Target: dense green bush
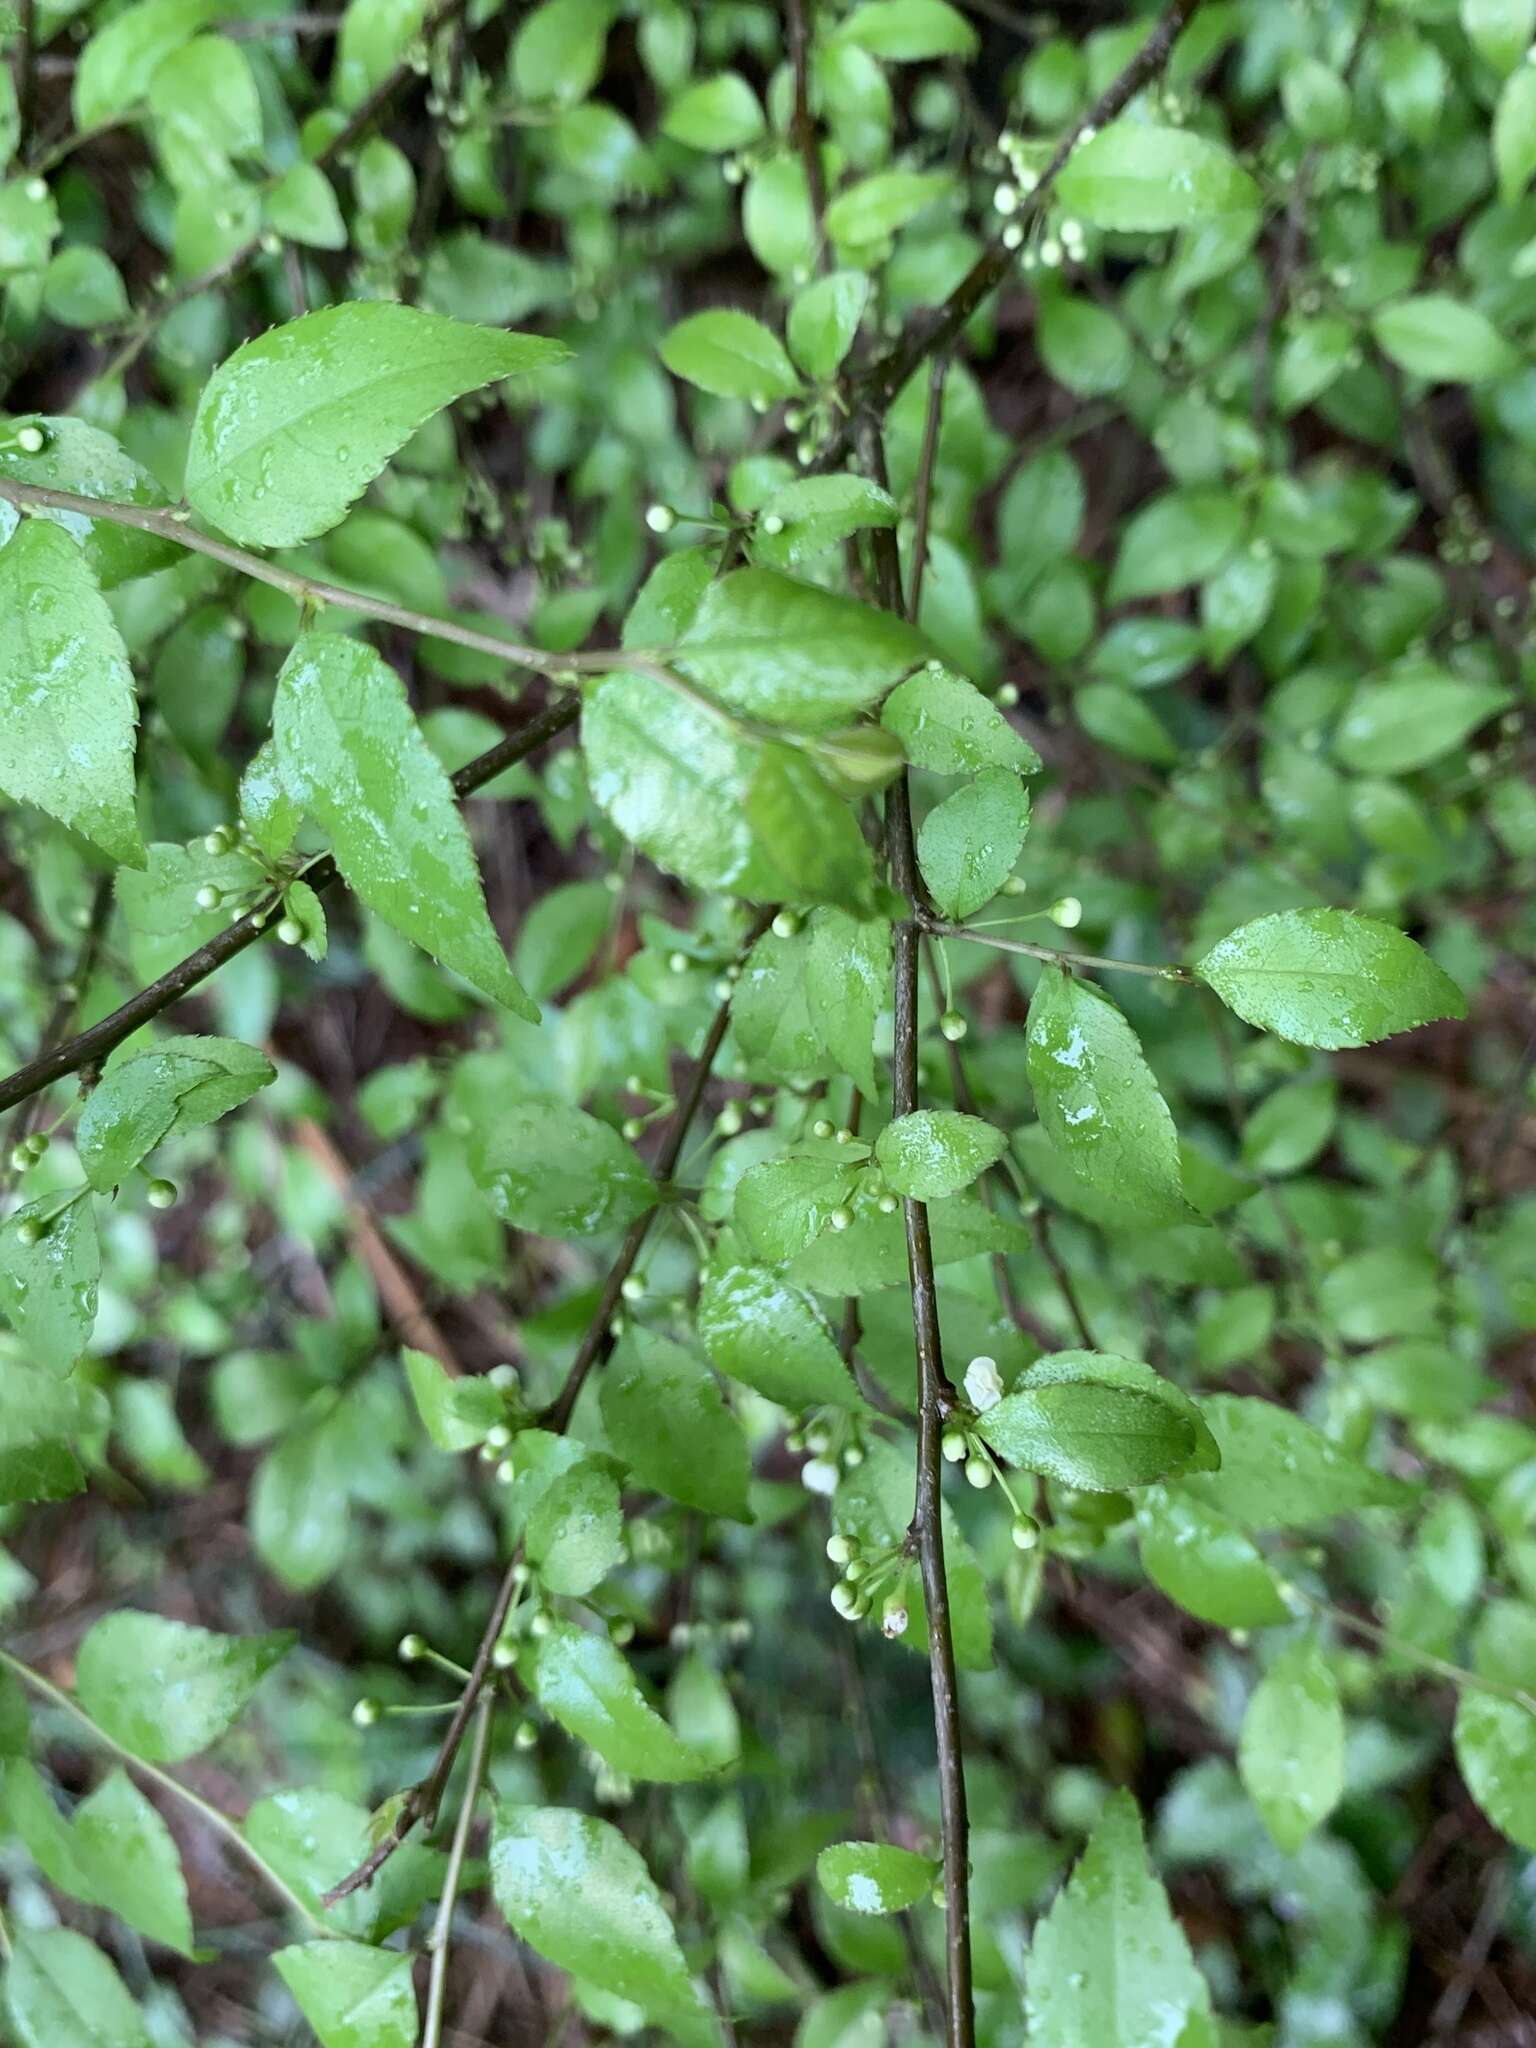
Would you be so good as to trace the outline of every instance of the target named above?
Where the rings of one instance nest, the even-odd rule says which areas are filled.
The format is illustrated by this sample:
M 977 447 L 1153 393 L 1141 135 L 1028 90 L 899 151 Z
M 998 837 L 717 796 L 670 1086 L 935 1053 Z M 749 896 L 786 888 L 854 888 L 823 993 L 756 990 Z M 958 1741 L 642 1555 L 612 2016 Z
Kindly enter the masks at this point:
M 0 1031 L 7 1160 L 0 1227 L 0 1856 L 4 2037 L 24 2048 L 676 2041 L 686 2048 L 1237 2048 L 1536 2041 L 1536 1058 L 1527 546 L 1536 512 L 1536 0 L 1183 0 L 1127 20 L 936 0 L 349 0 L 338 17 L 256 0 L 27 0 L 0 11 Z

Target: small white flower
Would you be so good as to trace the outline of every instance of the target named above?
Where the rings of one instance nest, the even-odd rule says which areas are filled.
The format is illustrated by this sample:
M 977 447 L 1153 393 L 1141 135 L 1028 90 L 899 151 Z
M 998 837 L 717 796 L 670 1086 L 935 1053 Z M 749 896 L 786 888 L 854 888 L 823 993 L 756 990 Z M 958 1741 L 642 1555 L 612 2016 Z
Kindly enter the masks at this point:
M 964 1378 L 964 1388 L 971 1405 L 979 1412 L 984 1412 L 997 1405 L 1003 1397 L 1004 1391 L 996 1360 L 984 1355 L 973 1358 L 968 1365 Z
M 841 1475 L 838 1465 L 825 1459 L 813 1457 L 802 1466 L 801 1477 L 803 1485 L 814 1493 L 829 1496 L 835 1492 Z

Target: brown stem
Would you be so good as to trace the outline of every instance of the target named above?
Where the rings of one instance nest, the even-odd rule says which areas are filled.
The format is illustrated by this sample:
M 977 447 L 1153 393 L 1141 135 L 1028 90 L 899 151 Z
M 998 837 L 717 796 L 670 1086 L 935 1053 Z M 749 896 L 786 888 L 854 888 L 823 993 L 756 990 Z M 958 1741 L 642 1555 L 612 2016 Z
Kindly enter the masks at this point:
M 588 1374 L 607 1359 L 616 1341 L 610 1328 L 622 1297 L 622 1283 L 632 1269 L 657 1212 L 654 1208 L 636 1219 L 631 1226 L 608 1277 L 596 1311 L 565 1380 L 545 1418 L 544 1426 L 561 1434 L 565 1430 Z M 729 1023 L 730 997 L 718 1007 L 685 1088 L 671 1117 L 654 1169 L 657 1180 L 664 1184 L 674 1176 L 689 1130 L 700 1103 Z M 746 944 L 749 949 L 768 927 L 774 913 L 771 909 L 757 916 Z
M 270 905 L 262 905 L 240 918 L 97 1023 L 23 1066 L 0 1084 L 0 1113 L 67 1075 L 107 1056 L 119 1043 L 190 992 L 264 935 L 270 923 Z M 557 702 L 459 770 L 452 779 L 456 795 L 465 797 L 574 723 L 579 707 L 574 698 Z M 304 870 L 303 879 L 319 893 L 339 878 L 334 857 L 326 855 Z
M 969 1833 L 956 1662 L 946 1574 L 942 1514 L 942 1434 L 957 1395 L 944 1367 L 938 1312 L 936 1274 L 926 1204 L 909 1196 L 902 1203 L 918 1371 L 918 1435 L 913 1526 L 925 1604 L 940 1802 L 940 1828 L 946 1919 L 946 2048 L 974 2048 L 975 2028 L 969 1908 Z M 907 913 L 894 927 L 894 1039 L 892 1065 L 892 1116 L 910 1115 L 918 1106 L 919 970 L 922 929 L 917 917 L 921 894 L 913 835 L 908 778 L 904 770 L 887 792 L 885 810 L 887 860 L 893 885 L 906 901 Z M 902 612 L 900 567 L 894 533 L 882 528 L 872 536 L 877 597 L 885 609 Z M 860 455 L 874 482 L 885 484 L 885 464 L 877 425 L 870 418 L 860 425 Z

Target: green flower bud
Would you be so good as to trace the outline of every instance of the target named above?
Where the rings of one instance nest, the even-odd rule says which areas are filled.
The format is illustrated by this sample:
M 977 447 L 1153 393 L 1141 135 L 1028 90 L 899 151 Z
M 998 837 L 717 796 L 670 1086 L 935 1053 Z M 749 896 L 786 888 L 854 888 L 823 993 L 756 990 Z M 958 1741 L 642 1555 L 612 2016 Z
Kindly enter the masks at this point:
M 150 1205 L 157 1209 L 167 1209 L 175 1203 L 178 1197 L 178 1190 L 174 1182 L 163 1178 L 154 1178 L 149 1181 L 146 1191 L 146 1197 Z

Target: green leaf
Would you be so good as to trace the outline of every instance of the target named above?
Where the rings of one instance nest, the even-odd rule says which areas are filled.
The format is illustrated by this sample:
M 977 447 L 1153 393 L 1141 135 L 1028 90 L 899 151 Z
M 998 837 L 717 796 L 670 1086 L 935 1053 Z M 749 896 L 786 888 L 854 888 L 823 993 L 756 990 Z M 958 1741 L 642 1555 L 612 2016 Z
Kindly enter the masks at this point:
M 1139 1813 L 1130 1792 L 1113 1791 L 1071 1878 L 1035 1930 L 1025 1967 L 1025 2006 L 1032 2048 L 1153 2048 L 1216 2048 L 1208 1988 L 1147 1854 Z
M 952 172 L 892 169 L 866 177 L 841 191 L 827 206 L 824 220 L 827 232 L 843 251 L 861 254 L 897 232 L 954 190 L 955 178 Z
M 217 173 L 227 173 L 228 159 L 256 157 L 261 151 L 263 128 L 261 100 L 251 64 L 240 45 L 223 35 L 198 35 L 158 65 L 150 81 L 148 99 L 156 146 L 171 182 L 182 190 L 194 189 Z
M 252 1539 L 259 1558 L 284 1585 L 296 1592 L 311 1593 L 333 1576 L 345 1559 L 350 1535 L 347 1489 L 347 1443 L 342 1427 L 344 1411 L 334 1409 L 302 1423 L 282 1438 L 260 1463 L 250 1494 L 248 1516 Z
M 558 1624 L 539 1643 L 534 1672 L 534 1690 L 541 1705 L 566 1731 L 593 1749 L 618 1772 L 643 1780 L 673 1783 L 697 1778 L 709 1772 L 708 1761 L 692 1752 L 645 1699 L 627 1660 L 607 1637 L 569 1624 Z
M 800 380 L 779 339 L 760 322 L 742 312 L 723 309 L 696 314 L 674 325 L 659 344 L 662 363 L 675 375 L 716 396 L 764 404 L 794 396 L 800 389 Z
M 57 1197 L 44 1197 L 21 1206 L 0 1225 L 0 1306 L 24 1348 L 30 1363 L 59 1378 L 69 1374 L 89 1341 L 96 1320 L 101 1262 L 94 1206 L 84 1192 L 60 1209 Z M 26 1243 L 25 1234 L 36 1225 L 42 1232 L 35 1243 Z
M 820 1852 L 816 1865 L 818 1881 L 831 1899 L 847 1910 L 871 1915 L 900 1912 L 926 1898 L 941 1867 L 934 1859 L 899 1847 L 877 1843 L 851 1841 L 834 1844 Z
M 273 720 L 281 777 L 327 832 L 342 874 L 361 900 L 409 939 L 488 995 L 525 1018 L 538 1013 L 514 977 L 489 919 L 473 848 L 447 776 L 420 732 L 399 676 L 370 646 L 337 634 L 314 632 L 299 640 L 280 671 Z
M 1470 1689 L 1463 1690 L 1457 1702 L 1453 1739 L 1457 1762 L 1470 1794 L 1484 1814 L 1501 1833 L 1526 1850 L 1536 1850 L 1536 1713 L 1520 1703 Z
M 702 1512 L 744 1522 L 752 1520 L 747 1500 L 751 1461 L 745 1434 L 708 1369 L 679 1343 L 639 1327 L 627 1335 L 600 1380 L 601 1411 L 608 1440 L 641 1484 Z
M 605 676 L 584 692 L 581 727 L 582 749 L 593 800 L 626 838 L 661 866 L 699 888 L 724 890 L 758 900 L 774 901 L 783 881 L 745 816 L 746 796 L 762 752 L 759 746 L 655 676 L 622 671 Z
M 267 226 L 288 241 L 308 247 L 332 250 L 347 247 L 348 232 L 333 185 L 319 166 L 301 160 L 290 165 L 265 196 L 264 215 Z
M 760 505 L 751 548 L 756 561 L 787 569 L 837 547 L 860 530 L 895 527 L 898 507 L 889 492 L 861 478 L 839 474 L 796 480 L 771 493 Z
M 862 271 L 835 271 L 800 288 L 791 304 L 786 325 L 788 348 L 794 360 L 806 375 L 823 382 L 833 378 L 855 340 L 870 294 L 870 280 Z
M 1032 746 L 1010 725 L 1000 710 L 968 681 L 940 665 L 931 662 L 891 692 L 882 706 L 881 723 L 900 740 L 910 763 L 943 775 L 976 775 L 988 768 L 1007 768 L 1022 774 L 1039 773 L 1043 763 Z
M 746 568 L 711 583 L 673 658 L 678 667 L 737 712 L 806 732 L 824 731 L 842 724 L 910 672 L 928 651 L 921 633 L 895 615 L 764 568 Z
M 5 2002 L 20 2048 L 152 2048 L 142 2013 L 106 1956 L 83 1936 L 68 1929 L 18 1930 L 5 1975 Z
M 892 946 L 891 927 L 884 918 L 861 922 L 835 909 L 815 911 L 810 921 L 805 949 L 804 990 L 808 1017 L 815 1034 L 838 1067 L 852 1078 L 867 1101 L 874 1102 L 879 1092 L 874 1057 L 874 1023 L 889 998 Z
M 122 1610 L 95 1623 L 82 1642 L 75 1672 L 80 1703 L 110 1738 L 134 1754 L 155 1763 L 179 1762 L 210 1746 L 241 1714 L 263 1676 L 288 1652 L 296 1638 L 291 1630 L 250 1637 L 225 1636 L 153 1614 Z
M 624 1555 L 623 1527 L 617 1483 L 605 1462 L 573 1452 L 574 1462 L 557 1470 L 558 1459 L 542 1458 L 533 1478 L 536 1494 L 526 1511 L 526 1548 L 530 1560 L 537 1566 L 548 1592 L 579 1598 L 598 1584 Z M 525 1482 L 521 1467 L 530 1442 L 525 1431 L 518 1440 L 519 1481 L 517 1499 L 523 1501 Z
M 1392 925 L 1352 913 L 1327 909 L 1305 909 L 1275 913 L 1240 927 L 1210 950 L 1194 969 L 1228 1007 L 1248 1023 L 1298 1044 L 1329 1050 L 1362 1046 L 1432 1021 L 1466 1016 L 1466 1001 L 1450 977 L 1420 948 Z
M 1196 485 L 1167 492 L 1142 508 L 1126 523 L 1107 593 L 1110 604 L 1160 595 L 1203 581 L 1215 574 L 1241 539 L 1245 522 L 1242 504 L 1233 493 L 1216 486 Z
M 1189 1475 L 1182 1484 L 1195 1497 L 1247 1530 L 1304 1527 L 1368 1507 L 1406 1505 L 1414 1491 L 1402 1482 L 1370 1469 L 1298 1415 L 1259 1398 L 1215 1393 L 1202 1399 L 1202 1412 L 1220 1450 L 1220 1469 Z
M 166 507 L 168 500 L 157 481 L 106 432 L 77 418 L 35 415 L 25 421 L 43 436 L 43 447 L 30 454 L 9 437 L 9 445 L 0 450 L 0 477 L 92 498 L 149 509 Z M 104 592 L 182 560 L 182 551 L 172 539 L 57 507 L 40 507 L 28 518 L 57 526 L 79 543 L 92 573 Z
M 108 124 L 134 108 L 143 99 L 158 67 L 221 11 L 217 0 L 140 0 L 119 13 L 89 40 L 76 70 L 73 85 L 73 107 L 77 128 L 87 130 Z
M 1317 1643 L 1309 1639 L 1289 1645 L 1269 1668 L 1251 1696 L 1243 1720 L 1238 1750 L 1238 1770 L 1274 1841 L 1287 1854 L 1293 1854 L 1336 1807 L 1344 1790 L 1345 1726 L 1336 1681 Z
M 515 1933 L 548 1961 L 661 2019 L 694 2013 L 700 2006 L 677 1937 L 656 1886 L 640 1856 L 614 1827 L 588 1815 L 553 1807 L 504 1806 L 497 1808 L 490 1849 L 491 1879 L 497 1903 Z
M 190 1958 L 194 1939 L 186 1884 L 176 1843 L 159 1812 L 121 1769 L 114 1769 L 76 1810 L 72 1830 L 76 1864 L 89 1883 L 94 1902 L 121 1918 L 143 1935 Z
M 1386 680 L 1361 683 L 1352 696 L 1333 738 L 1333 752 L 1345 766 L 1363 774 L 1389 776 L 1410 772 L 1442 758 L 1509 704 L 1509 694 L 1497 685 L 1464 681 L 1431 663 L 1414 662 Z
M 1081 686 L 1072 697 L 1072 710 L 1083 730 L 1102 745 L 1127 758 L 1162 767 L 1177 765 L 1179 748 L 1159 718 L 1138 694 L 1117 683 L 1091 683 Z
M 792 1156 L 764 1161 L 748 1169 L 736 1186 L 733 1219 L 754 1253 L 766 1262 L 783 1264 L 829 1227 L 833 1211 L 849 1202 L 859 1170 L 859 1164 L 821 1154 Z
M 899 1210 L 888 1215 L 871 1208 L 858 1215 L 845 1233 L 825 1235 L 811 1244 L 792 1261 L 788 1276 L 799 1286 L 827 1294 L 853 1295 L 906 1284 L 908 1275 L 903 1219 Z M 993 1214 L 976 1195 L 964 1192 L 928 1205 L 935 1263 L 940 1266 L 984 1254 L 1024 1252 L 1032 1242 L 1026 1227 Z
M 1255 1544 L 1233 1522 L 1180 1487 L 1153 1486 L 1137 1497 L 1136 1516 L 1142 1566 L 1153 1585 L 1200 1620 L 1228 1629 L 1272 1626 L 1291 1618 L 1275 1576 Z
M 860 0 L 836 31 L 841 40 L 855 44 L 884 61 L 912 62 L 948 57 L 967 59 L 976 56 L 980 43 L 975 29 L 960 11 L 945 0 Z
M 1536 0 L 1461 0 L 1460 11 L 1461 24 L 1473 48 L 1481 59 L 1502 76 L 1513 72 L 1525 57 L 1536 29 Z
M 1493 117 L 1492 144 L 1501 200 L 1505 206 L 1513 206 L 1524 194 L 1536 169 L 1536 71 L 1524 63 L 1509 76 L 1501 91 Z
M 542 1001 L 577 979 L 589 965 L 615 920 L 615 896 L 602 882 L 576 882 L 550 890 L 533 905 L 521 924 L 513 959 L 519 979 L 535 1000 Z
M 675 141 L 709 154 L 724 154 L 745 148 L 757 141 L 764 131 L 764 117 L 755 92 L 738 72 L 729 71 L 692 83 L 669 104 L 661 123 L 661 132 Z
M 185 1036 L 162 1041 L 150 1050 L 116 1062 L 89 1095 L 76 1127 L 76 1147 L 88 1180 L 101 1192 L 109 1192 L 156 1146 L 174 1131 L 209 1123 L 238 1106 L 276 1078 L 276 1070 L 264 1054 L 235 1040 L 208 1036 Z
M 0 790 L 17 801 L 32 803 L 97 845 L 113 859 L 142 869 L 146 857 L 135 814 L 134 764 L 136 699 L 126 650 L 80 546 L 49 521 L 26 519 L 0 552 Z
M 729 1263 L 706 1272 L 698 1305 L 698 1334 L 719 1369 L 793 1412 L 822 1404 L 858 1409 L 865 1405 L 827 1329 L 809 1296 L 764 1267 Z
M 953 1111 L 914 1111 L 895 1120 L 882 1131 L 876 1143 L 876 1157 L 895 1193 L 927 1201 L 951 1195 L 972 1183 L 1008 1149 L 1005 1133 L 978 1117 Z
M 1092 985 L 1049 965 L 1042 973 L 1029 1008 L 1026 1063 L 1038 1115 L 1050 1139 L 1079 1176 L 1158 1224 L 1189 1222 L 1193 1213 L 1183 1192 L 1177 1129 L 1133 1030 L 1112 1002 Z
M 601 78 L 608 30 L 615 9 L 609 0 L 543 0 L 524 15 L 517 28 L 509 58 L 509 78 L 519 96 L 530 101 L 572 105 L 584 99 Z
M 467 1140 L 471 1169 L 504 1221 L 549 1237 L 579 1237 L 625 1225 L 656 1202 L 656 1186 L 631 1146 L 610 1125 L 573 1106 L 551 1099 L 535 1097 L 501 1104 L 491 1120 L 476 1127 Z
M 489 1430 L 508 1421 L 508 1404 L 500 1389 L 483 1377 L 451 1377 L 436 1356 L 405 1347 L 401 1355 L 416 1409 L 432 1443 L 445 1452 L 460 1452 L 482 1443 Z
M 982 1414 L 976 1427 L 989 1444 L 1010 1462 L 1086 1491 L 1111 1492 L 1148 1484 L 1192 1468 L 1208 1467 L 1216 1458 L 1198 1411 L 1188 1397 L 1141 1362 L 1109 1354 L 1073 1350 L 1051 1354 L 1032 1365 L 1018 1388 Z
M 917 835 L 916 851 L 923 880 L 936 909 L 946 916 L 960 921 L 981 908 L 996 894 L 1013 871 L 1029 827 L 1030 799 L 1017 774 L 1010 768 L 988 768 L 945 799 L 926 815 Z
M 129 301 L 122 273 L 106 251 L 80 246 L 59 250 L 50 259 L 43 285 L 43 311 L 65 328 L 108 328 L 128 315 Z
M 1509 375 L 1521 366 L 1521 357 L 1481 311 L 1441 293 L 1425 293 L 1386 306 L 1372 316 L 1372 330 L 1379 347 L 1398 366 L 1429 381 L 1474 384 Z
M 1229 214 L 1256 210 L 1259 204 L 1258 186 L 1227 149 L 1190 130 L 1160 127 L 1139 120 L 1121 119 L 1076 145 L 1057 181 L 1056 194 L 1064 211 L 1109 230 L 1158 233 L 1198 225 Z
M 251 546 L 289 547 L 331 528 L 423 422 L 450 402 L 492 381 L 520 375 L 560 360 L 564 349 L 552 341 L 467 325 L 400 304 L 359 300 L 310 313 L 247 342 L 214 371 L 199 400 L 187 458 L 185 490 L 193 509 L 235 540 Z
M 412 2048 L 417 2039 L 418 2015 L 410 1955 L 349 1941 L 316 1941 L 275 1951 L 271 1960 L 324 2048 Z
M 1130 379 L 1136 360 L 1133 340 L 1120 320 L 1089 298 L 1053 289 L 1041 291 L 1036 326 L 1036 339 L 1042 363 L 1052 378 L 1080 396 L 1099 396 L 1119 391 Z
M 100 1436 L 107 1422 L 107 1399 L 98 1389 L 87 1386 L 79 1376 L 65 1382 L 14 1359 L 5 1364 L 5 1399 L 0 1402 L 0 1505 L 23 1501 L 66 1500 L 84 1488 L 84 1474 L 73 1446 L 76 1438 L 88 1431 Z
M 872 854 L 848 804 L 834 793 L 808 756 L 786 745 L 770 744 L 764 747 L 747 795 L 746 817 L 757 839 L 771 851 L 785 882 L 781 893 L 798 902 L 831 902 L 856 911 L 868 908 L 874 899 L 875 877 Z

